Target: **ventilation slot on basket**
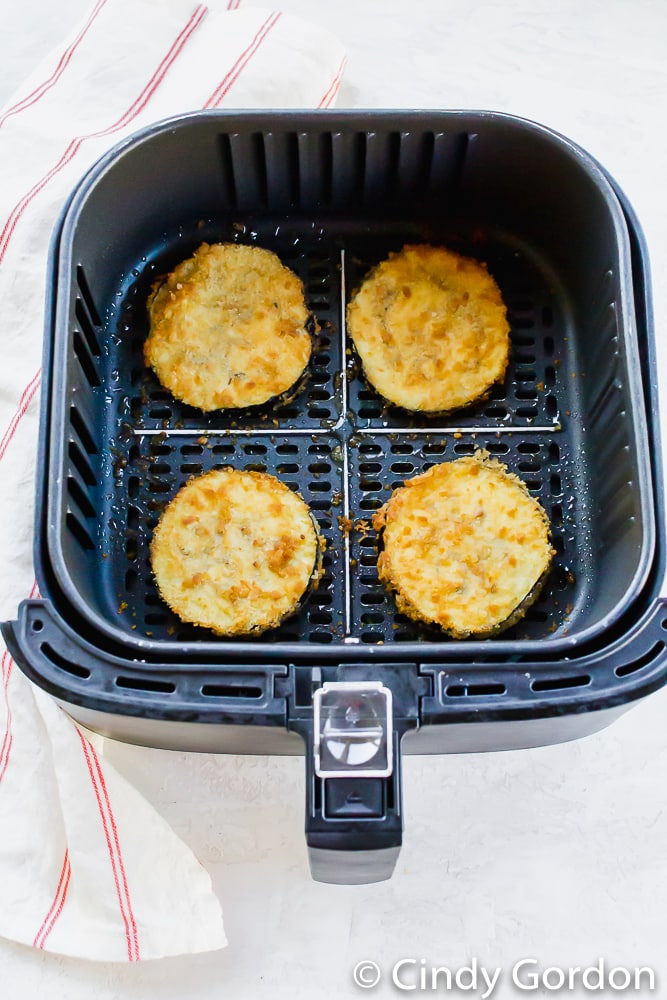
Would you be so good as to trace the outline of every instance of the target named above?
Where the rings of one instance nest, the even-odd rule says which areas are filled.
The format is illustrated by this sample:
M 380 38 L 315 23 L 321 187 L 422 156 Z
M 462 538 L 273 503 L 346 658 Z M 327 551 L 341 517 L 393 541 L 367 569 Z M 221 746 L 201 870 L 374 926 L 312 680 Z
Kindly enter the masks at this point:
M 331 135 L 327 132 L 322 134 L 302 132 L 297 137 L 298 171 L 299 186 L 298 195 L 299 206 L 306 210 L 330 205 L 332 200 L 333 156 Z
M 600 552 L 608 551 L 621 541 L 625 534 L 637 524 L 637 501 L 636 494 L 632 480 L 626 479 L 619 482 L 616 489 L 605 496 L 600 518 L 602 539 L 600 546 Z
M 87 494 L 82 488 L 77 480 L 70 476 L 67 480 L 67 490 L 70 496 L 76 504 L 85 518 L 96 518 L 96 511 Z
M 368 208 L 378 207 L 386 214 L 390 205 L 398 208 L 408 200 L 412 205 L 425 199 L 451 197 L 459 188 L 468 151 L 469 139 L 467 134 L 379 131 L 364 133 L 333 133 L 331 137 L 331 203 L 336 207 L 361 204 Z
M 367 134 L 365 151 L 364 188 L 363 195 L 364 203 L 369 206 L 390 204 L 395 198 L 397 184 L 401 139 L 400 134 L 395 132 L 373 132 Z
M 628 532 L 636 528 L 640 514 L 635 479 L 636 474 L 630 449 L 626 414 L 619 409 L 622 404 L 621 392 L 619 388 L 614 394 L 618 407 L 604 424 L 605 430 L 595 455 L 595 472 L 599 509 L 599 534 L 601 539 L 600 552 L 608 551 L 621 542 Z
M 177 686 L 172 682 L 146 678 L 136 678 L 121 676 L 116 676 L 115 681 L 116 687 L 133 690 L 170 694 L 175 692 Z
M 614 394 L 620 387 L 617 380 L 618 376 L 618 361 L 615 357 L 612 369 L 595 396 L 588 409 L 588 415 L 591 425 L 596 426 L 607 414 L 607 409 L 611 404 L 613 407 L 613 398 Z
M 261 155 L 264 160 L 263 173 L 269 206 L 293 207 L 299 205 L 301 200 L 300 189 L 299 150 L 298 139 L 296 133 L 268 132 L 261 137 L 261 147 L 257 147 L 257 156 Z
M 330 261 L 314 256 L 310 260 L 307 273 L 306 290 L 309 304 L 312 309 L 321 308 L 331 308 L 332 286 L 334 276 L 331 271 Z M 320 344 L 330 346 L 330 340 L 322 335 L 320 339 Z M 317 355 L 314 360 L 317 361 Z
M 84 335 L 88 347 L 92 355 L 96 357 L 100 356 L 101 350 L 97 335 L 96 330 L 82 299 L 78 297 L 75 304 L 75 316 L 80 329 Z
M 231 135 L 224 133 L 219 136 L 219 143 L 221 174 L 226 203 L 230 209 L 238 207 L 231 143 Z
M 513 329 L 531 329 L 535 327 L 536 323 L 536 302 L 531 298 L 527 296 L 512 298 L 508 303 L 508 322 Z M 526 343 L 519 338 L 513 338 L 514 347 L 518 343 Z
M 85 451 L 90 455 L 97 454 L 98 450 L 93 437 L 80 411 L 75 405 L 70 406 L 70 425 L 77 435 Z
M 89 486 L 97 486 L 97 479 L 87 459 L 75 442 L 70 441 L 69 445 L 68 454 L 73 466 L 79 474 L 82 480 Z
M 241 134 L 240 132 L 220 135 L 220 149 L 223 184 L 230 208 L 236 208 L 257 211 L 267 207 L 268 201 L 267 167 L 263 133 Z
M 449 697 L 464 697 L 477 696 L 502 695 L 506 693 L 506 687 L 501 683 L 490 683 L 485 683 L 466 685 L 449 685 L 445 690 L 445 695 Z
M 206 697 L 260 699 L 264 693 L 263 688 L 259 686 L 248 684 L 206 684 L 201 687 L 201 694 Z
M 591 680 L 590 676 L 585 675 L 555 678 L 541 680 L 532 681 L 531 688 L 535 693 L 569 689 L 570 688 L 581 687 L 590 684 Z
M 91 321 L 94 326 L 101 326 L 101 318 L 92 296 L 85 272 L 81 265 L 77 265 L 76 272 L 77 284 Z
M 73 332 L 73 340 L 72 340 L 74 352 L 80 364 L 83 373 L 89 385 L 93 388 L 98 387 L 101 383 L 97 370 L 96 363 L 85 339 L 83 335 L 76 327 Z
M 433 137 L 433 149 L 429 182 L 429 195 L 456 194 L 461 184 L 463 174 L 468 153 L 470 141 L 468 134 L 462 133 L 457 134 L 435 133 Z
M 73 676 L 83 679 L 87 679 L 92 675 L 90 670 L 76 663 L 73 663 L 67 660 L 47 643 L 40 644 L 40 652 L 55 666 Z
M 381 417 L 385 405 L 381 399 L 371 390 L 362 389 L 358 391 L 358 399 L 360 403 L 358 414 L 361 419 L 368 420 L 377 419 Z
M 353 206 L 358 205 L 362 200 L 364 188 L 366 156 L 366 135 L 362 133 L 352 133 L 340 132 L 332 134 L 332 195 L 331 199 L 333 207 L 346 205 Z
M 344 191 L 357 202 L 362 195 L 365 172 L 365 134 L 349 136 L 311 133 L 267 132 L 247 135 L 236 133 L 220 135 L 220 157 L 223 185 L 229 207 L 255 211 L 268 206 L 273 211 L 297 207 L 306 210 L 327 206 Z M 342 141 L 347 149 L 349 142 L 355 146 L 354 166 L 349 170 L 347 157 L 340 158 L 335 170 L 336 151 Z
M 608 378 L 609 372 L 617 367 L 619 356 L 619 319 L 616 298 L 615 277 L 612 270 L 608 270 L 603 276 L 598 291 L 591 296 L 591 313 L 587 323 L 594 335 L 587 342 L 588 349 L 586 357 L 587 370 L 596 374 L 598 381 L 603 382 Z
M 619 389 L 608 397 L 608 405 L 601 416 L 601 424 L 604 428 L 604 433 L 601 437 L 596 454 L 596 464 L 604 480 L 607 476 L 610 465 L 615 465 L 621 455 L 629 450 L 629 444 L 627 422 L 627 416 L 623 408 L 623 397 Z
M 658 641 L 652 646 L 650 650 L 636 660 L 628 664 L 615 668 L 615 674 L 620 678 L 625 677 L 638 671 L 654 662 L 663 652 L 666 644 L 662 641 Z
M 70 531 L 84 551 L 93 551 L 95 546 L 87 531 L 72 511 L 68 511 L 66 515 L 66 524 Z

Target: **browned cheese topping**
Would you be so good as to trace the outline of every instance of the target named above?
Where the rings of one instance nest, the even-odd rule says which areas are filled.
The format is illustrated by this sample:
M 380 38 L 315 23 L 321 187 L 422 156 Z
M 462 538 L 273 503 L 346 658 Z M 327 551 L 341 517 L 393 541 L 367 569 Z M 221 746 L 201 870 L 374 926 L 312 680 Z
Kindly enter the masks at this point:
M 178 399 L 206 411 L 259 405 L 289 390 L 298 380 L 309 362 L 313 342 L 306 326 L 309 316 L 300 279 L 272 252 L 258 247 L 232 244 L 202 244 L 193 256 L 179 264 L 166 278 L 155 284 L 148 301 L 150 331 L 144 349 L 145 363 L 153 368 L 159 380 Z
M 405 483 L 374 516 L 373 526 L 382 533 L 383 548 L 378 563 L 380 579 L 395 592 L 398 609 L 415 619 L 438 624 L 453 637 L 488 636 L 517 621 L 536 597 L 547 573 L 554 552 L 549 541 L 549 523 L 543 508 L 529 493 L 524 483 L 484 452 L 435 466 Z
M 152 567 L 162 598 L 182 620 L 207 627 L 223 635 L 246 634 L 275 626 L 297 609 L 304 592 L 321 575 L 323 545 L 309 509 L 303 499 L 274 477 L 266 473 L 222 469 L 191 479 L 167 506 L 157 526 L 151 545 Z
M 398 253 L 392 254 L 371 272 L 352 299 L 347 310 L 348 329 L 361 360 L 366 377 L 380 394 L 394 404 L 413 411 L 446 412 L 462 407 L 484 397 L 492 386 L 504 377 L 509 355 L 509 327 L 504 303 L 497 285 L 484 264 L 441 247 L 425 245 L 407 245 Z

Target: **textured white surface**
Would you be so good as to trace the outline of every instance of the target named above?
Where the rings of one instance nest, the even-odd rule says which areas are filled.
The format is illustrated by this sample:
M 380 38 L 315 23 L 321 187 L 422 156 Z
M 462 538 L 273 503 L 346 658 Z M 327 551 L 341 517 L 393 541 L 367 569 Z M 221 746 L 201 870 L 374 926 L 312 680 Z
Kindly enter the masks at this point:
M 364 993 L 352 984 L 351 969 L 359 959 L 375 959 L 384 971 L 402 956 L 456 968 L 473 958 L 505 971 L 494 998 L 523 996 L 508 983 L 512 964 L 523 956 L 561 967 L 591 964 L 603 955 L 612 965 L 652 965 L 659 980 L 654 996 L 667 996 L 667 959 L 663 942 L 667 913 L 667 749 L 664 721 L 667 693 L 661 692 L 638 705 L 608 730 L 577 743 L 536 750 L 487 755 L 409 758 L 404 761 L 406 832 L 397 873 L 391 882 L 371 887 L 327 887 L 309 881 L 303 838 L 303 760 L 200 756 L 112 745 L 108 755 L 172 824 L 209 869 L 222 899 L 230 947 L 224 952 L 128 967 L 72 961 L 45 955 L 0 940 L 1 996 L 18 1000 L 39 995 L 50 1000 L 216 998 L 399 996 L 389 984 Z M 314 19 L 336 31 L 350 53 L 339 106 L 489 108 L 531 117 L 568 135 L 600 159 L 627 192 L 645 228 L 652 265 L 661 385 L 667 380 L 667 200 L 665 193 L 667 85 L 665 0 L 514 0 L 455 4 L 447 0 L 335 0 L 283 0 L 282 10 Z M 86 0 L 23 0 L 19 6 L 0 0 L 0 103 L 88 6 Z

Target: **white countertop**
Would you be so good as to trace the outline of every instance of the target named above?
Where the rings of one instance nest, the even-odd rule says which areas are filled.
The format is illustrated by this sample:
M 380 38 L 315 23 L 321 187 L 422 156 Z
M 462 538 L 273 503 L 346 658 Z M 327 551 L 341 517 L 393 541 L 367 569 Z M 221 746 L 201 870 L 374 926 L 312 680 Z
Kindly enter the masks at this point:
M 303 832 L 303 759 L 198 755 L 115 745 L 108 755 L 162 813 L 210 871 L 223 903 L 229 947 L 220 953 L 128 966 L 65 960 L 0 940 L 3 998 L 61 1000 L 134 1000 L 282 998 L 400 996 L 403 992 L 385 981 L 375 990 L 360 990 L 352 981 L 352 967 L 362 959 L 374 960 L 386 974 L 400 958 L 416 959 L 403 981 L 417 984 L 415 969 L 478 963 L 503 971 L 494 999 L 526 995 L 511 985 L 511 968 L 522 958 L 536 958 L 542 967 L 589 966 L 604 958 L 609 966 L 652 966 L 658 980 L 653 996 L 667 996 L 667 737 L 667 691 L 642 701 L 609 729 L 573 744 L 507 753 L 406 758 L 403 764 L 406 829 L 397 871 L 391 882 L 365 887 L 329 887 L 309 880 Z M 338 107 L 428 107 L 492 109 L 534 119 L 569 136 L 599 159 L 625 190 L 645 229 L 652 268 L 660 386 L 667 400 L 667 130 L 667 4 L 662 0 L 476 0 L 455 4 L 449 0 L 286 0 L 275 7 L 318 21 L 338 34 L 350 55 Z M 24 0 L 18 5 L 1 0 L 0 103 L 89 6 L 87 0 Z M 588 996 L 591 991 L 562 989 L 555 996 Z M 481 991 L 452 990 L 451 996 L 481 996 Z

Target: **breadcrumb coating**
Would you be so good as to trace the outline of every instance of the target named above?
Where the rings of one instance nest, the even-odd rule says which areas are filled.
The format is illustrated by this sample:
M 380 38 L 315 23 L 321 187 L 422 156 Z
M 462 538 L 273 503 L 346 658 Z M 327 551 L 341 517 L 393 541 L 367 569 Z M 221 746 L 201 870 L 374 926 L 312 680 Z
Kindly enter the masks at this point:
M 163 279 L 155 283 L 148 300 L 150 331 L 143 350 L 146 364 L 154 370 L 161 384 L 180 400 L 205 411 L 259 405 L 290 390 L 303 374 L 312 353 L 312 339 L 306 325 L 310 318 L 300 279 L 271 251 L 254 246 L 205 243 Z
M 550 542 L 548 516 L 521 480 L 483 451 L 473 455 L 436 465 L 395 490 L 386 504 L 374 515 L 373 526 L 382 533 L 382 549 L 378 562 L 379 578 L 395 593 L 398 609 L 414 619 L 437 624 L 454 638 L 489 636 L 517 622 L 537 596 L 546 577 L 554 551 Z
M 306 591 L 319 580 L 322 570 L 323 543 L 312 514 L 304 500 L 276 478 L 266 473 L 222 468 L 191 479 L 170 502 L 160 518 L 151 543 L 151 563 L 161 597 L 182 620 L 201 625 L 227 636 L 257 632 L 276 626 L 297 609 Z
M 484 264 L 444 248 L 427 245 L 406 245 L 400 252 L 391 254 L 371 271 L 351 300 L 347 309 L 348 330 L 361 360 L 366 378 L 383 397 L 395 405 L 414 411 L 445 413 L 468 405 L 486 396 L 493 385 L 504 378 L 509 356 L 509 326 L 500 290 Z

